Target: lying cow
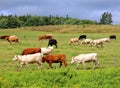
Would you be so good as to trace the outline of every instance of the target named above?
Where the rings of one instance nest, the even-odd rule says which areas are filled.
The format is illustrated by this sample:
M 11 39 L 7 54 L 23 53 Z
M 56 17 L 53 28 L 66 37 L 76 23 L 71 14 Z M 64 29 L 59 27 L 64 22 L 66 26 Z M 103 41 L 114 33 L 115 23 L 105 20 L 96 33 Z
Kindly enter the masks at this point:
M 63 63 L 65 67 L 67 66 L 66 59 L 66 55 L 64 54 L 58 54 L 54 55 L 48 55 L 42 58 L 44 59 L 41 61 L 45 62 L 46 61 L 49 65 L 51 69 L 52 67 L 52 63 L 60 63 L 60 67 L 61 67 Z
M 28 67 L 28 64 L 31 63 L 37 63 L 38 65 L 38 69 L 42 67 L 42 60 L 43 54 L 41 53 L 36 53 L 36 54 L 22 55 L 15 55 L 13 59 L 14 61 L 18 61 L 20 63 L 20 67 L 24 67 L 22 66 L 25 65 Z
M 78 64 L 78 67 L 81 62 L 84 66 L 85 69 L 85 62 L 91 62 L 91 60 L 94 64 L 94 68 L 95 68 L 97 64 L 99 66 L 98 56 L 97 53 L 90 53 L 88 54 L 81 54 L 75 57 L 72 57 L 71 62 L 71 64 L 75 62 L 79 63 Z
M 11 44 L 12 42 L 16 42 L 19 43 L 19 40 L 17 36 L 13 35 L 9 36 L 4 38 Z
M 4 36 L 0 36 L 0 39 L 7 39 L 5 38 L 11 36 L 9 35 L 2 35 Z
M 43 39 L 47 40 L 48 39 L 52 39 L 53 35 L 51 34 L 45 34 L 47 35 L 39 36 L 38 40 L 43 40 Z

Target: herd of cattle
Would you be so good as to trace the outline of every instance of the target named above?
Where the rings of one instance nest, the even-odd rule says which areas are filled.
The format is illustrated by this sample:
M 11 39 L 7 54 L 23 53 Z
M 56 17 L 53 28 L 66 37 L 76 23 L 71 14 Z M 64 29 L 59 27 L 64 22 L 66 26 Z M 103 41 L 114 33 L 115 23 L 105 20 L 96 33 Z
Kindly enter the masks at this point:
M 66 57 L 66 55 L 64 54 L 52 54 L 53 49 L 53 45 L 55 45 L 57 49 L 57 40 L 55 39 L 53 39 L 53 35 L 51 34 L 46 34 L 48 35 L 39 36 L 38 40 L 46 39 L 46 40 L 48 39 L 49 40 L 48 45 L 48 47 L 36 48 L 37 47 L 33 48 L 28 48 L 23 50 L 21 54 L 22 55 L 15 55 L 13 59 L 14 60 L 19 62 L 20 63 L 20 67 L 21 67 L 26 64 L 27 68 L 29 63 L 37 63 L 38 65 L 38 69 L 42 67 L 42 63 L 46 62 L 48 63 L 50 68 L 52 68 L 52 63 L 60 63 L 60 67 L 61 67 L 63 63 L 65 67 L 67 66 Z M 90 44 L 91 46 L 94 45 L 98 47 L 98 45 L 102 45 L 100 46 L 103 47 L 103 43 L 108 42 L 110 42 L 110 39 L 116 39 L 116 35 L 110 35 L 109 38 L 104 38 L 92 40 L 93 39 L 88 39 L 86 35 L 81 35 L 80 37 L 76 38 L 71 38 L 69 42 L 69 45 L 73 44 L 71 43 L 76 43 L 76 41 L 79 45 L 79 40 L 83 39 L 82 40 L 81 44 Z M 85 66 L 85 62 L 91 62 L 91 60 L 94 64 L 94 68 L 101 66 L 100 65 L 98 60 L 98 56 L 97 53 L 90 53 L 88 54 L 81 54 L 77 56 L 73 57 L 72 56 L 71 63 L 71 64 L 75 62 L 77 62 L 79 66 L 80 62 L 81 63 Z M 5 36 L 1 36 L 0 39 L 5 39 L 11 44 L 13 42 L 18 42 L 19 44 L 19 40 L 17 36 L 13 35 L 3 35 Z

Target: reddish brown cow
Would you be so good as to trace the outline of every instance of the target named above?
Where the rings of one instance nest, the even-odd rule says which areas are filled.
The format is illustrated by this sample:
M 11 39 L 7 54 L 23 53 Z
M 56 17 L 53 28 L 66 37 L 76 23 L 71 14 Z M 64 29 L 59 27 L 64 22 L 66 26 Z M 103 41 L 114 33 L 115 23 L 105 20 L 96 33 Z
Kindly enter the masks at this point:
M 14 36 L 16 35 L 12 35 L 4 38 L 11 44 L 12 42 L 16 42 L 19 43 L 19 41 L 18 37 Z
M 52 37 L 52 34 L 46 34 L 48 35 L 39 36 L 39 39 L 37 40 L 47 39 L 45 40 L 49 39 L 52 39 L 53 35 Z
M 5 38 L 11 36 L 9 35 L 2 35 L 4 36 L 0 36 L 0 39 L 7 39 Z
M 36 53 L 41 52 L 41 48 L 28 48 L 26 49 L 25 49 L 22 51 L 22 55 L 32 54 Z
M 61 67 L 63 63 L 65 67 L 67 66 L 66 59 L 66 55 L 64 54 L 57 54 L 55 55 L 48 55 L 44 57 L 43 56 L 42 62 L 46 62 L 45 61 L 49 64 L 50 68 L 52 68 L 52 63 L 60 63 L 60 67 Z

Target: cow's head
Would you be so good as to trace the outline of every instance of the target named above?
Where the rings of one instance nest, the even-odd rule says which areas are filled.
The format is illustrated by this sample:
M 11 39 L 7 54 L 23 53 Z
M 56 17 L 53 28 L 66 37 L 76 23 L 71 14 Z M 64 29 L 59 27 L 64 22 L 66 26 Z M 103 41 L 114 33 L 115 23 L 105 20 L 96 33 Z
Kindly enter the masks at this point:
M 71 64 L 75 62 L 74 56 L 73 58 L 72 56 L 71 63 Z
M 13 59 L 15 61 L 19 60 L 18 59 L 18 55 L 15 55 Z

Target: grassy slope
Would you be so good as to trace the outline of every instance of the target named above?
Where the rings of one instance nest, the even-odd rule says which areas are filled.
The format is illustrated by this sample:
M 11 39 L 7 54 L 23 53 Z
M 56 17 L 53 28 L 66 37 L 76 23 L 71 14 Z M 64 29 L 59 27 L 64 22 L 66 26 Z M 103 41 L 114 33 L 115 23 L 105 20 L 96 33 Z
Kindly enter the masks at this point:
M 0 73 L 1 74 L 0 79 L 0 84 L 4 87 L 8 86 L 13 87 L 17 86 L 28 87 L 28 86 L 37 87 L 37 83 L 41 86 L 46 88 L 47 84 L 48 86 L 47 81 L 49 82 L 50 86 L 49 85 L 50 88 L 54 86 L 57 87 L 64 86 L 65 88 L 74 87 L 83 87 L 88 88 L 88 86 L 92 86 L 96 88 L 96 87 L 103 88 L 110 86 L 112 87 L 110 88 L 117 87 L 118 85 L 118 80 L 120 80 L 119 74 L 120 72 L 119 68 L 120 64 L 120 59 L 119 61 L 120 56 L 119 52 L 120 48 L 120 33 L 119 35 L 120 30 L 119 26 L 112 26 L 108 25 L 102 26 L 104 25 L 98 26 L 94 25 L 74 26 L 69 26 L 63 25 L 65 26 L 53 26 L 33 27 L 20 28 L 18 29 L 0 30 L 0 35 L 4 35 L 8 34 L 13 35 L 17 35 L 20 39 L 20 43 L 22 44 L 12 44 L 10 45 L 7 41 L 3 40 L 0 40 L 1 44 L 0 45 Z M 12 61 L 13 56 L 16 54 L 21 54 L 22 50 L 29 47 L 43 47 L 47 46 L 47 40 L 38 41 L 38 36 L 41 35 L 47 34 L 51 32 L 58 41 L 58 49 L 54 49 L 53 54 L 60 53 L 65 53 L 67 57 L 68 66 L 67 68 L 61 67 L 63 68 L 55 69 L 55 67 L 59 65 L 57 64 L 53 64 L 54 68 L 54 69 L 50 70 L 47 63 L 43 64 L 43 69 L 40 71 L 38 71 L 36 65 L 30 65 L 30 69 L 26 69 L 26 67 L 22 68 L 24 69 L 19 69 L 19 66 L 17 62 Z M 84 70 L 82 65 L 80 65 L 80 69 L 76 70 L 76 68 L 75 70 L 76 64 L 70 65 L 70 60 L 72 56 L 75 56 L 81 53 L 90 53 L 93 52 L 97 52 L 99 56 L 99 60 L 101 64 L 101 69 L 95 70 L 89 69 L 91 70 Z M 117 35 L 117 40 L 112 40 L 109 44 L 105 44 L 103 48 L 90 47 L 89 45 L 74 45 L 70 46 L 69 47 L 68 42 L 71 37 L 77 37 L 82 34 L 86 34 L 89 38 L 95 39 L 104 37 L 108 37 L 109 35 L 113 34 Z M 111 85 L 112 80 L 110 80 L 112 76 L 115 77 L 114 81 L 117 85 Z M 91 63 L 87 63 L 87 68 L 90 68 L 94 65 Z M 70 80 L 69 80 L 71 76 L 69 75 L 71 75 L 75 76 Z M 32 86 L 32 82 L 38 82 L 33 85 Z M 36 78 L 39 74 L 40 79 Z M 65 74 L 66 79 L 62 78 Z M 8 83 L 8 85 L 3 83 L 5 82 L 4 81 Z M 114 67 L 117 67 L 117 70 L 114 69 Z M 58 79 L 62 77 L 61 81 Z M 88 84 L 90 80 L 92 83 Z M 94 73 L 92 76 L 90 74 Z M 103 75 L 102 80 L 101 79 L 101 75 L 102 77 Z M 108 75 L 109 76 L 111 77 L 109 79 Z M 14 79 L 15 80 L 17 81 L 15 83 Z M 12 83 L 8 82 L 12 81 Z M 67 81 L 64 83 L 62 82 Z M 103 74 L 101 72 L 102 70 Z M 103 81 L 103 82 L 100 81 L 104 80 Z M 49 81 L 52 80 L 54 81 Z M 42 83 L 40 82 L 43 81 Z

